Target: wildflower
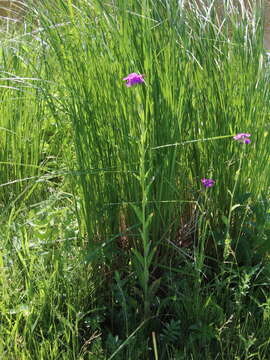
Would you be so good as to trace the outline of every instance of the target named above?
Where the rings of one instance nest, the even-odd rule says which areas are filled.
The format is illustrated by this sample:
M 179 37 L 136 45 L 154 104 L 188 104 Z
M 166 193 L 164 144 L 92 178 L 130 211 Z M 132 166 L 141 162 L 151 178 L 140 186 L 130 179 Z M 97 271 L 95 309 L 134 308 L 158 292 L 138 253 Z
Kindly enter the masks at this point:
M 124 81 L 126 81 L 126 86 L 129 87 L 130 87 L 136 84 L 140 83 L 144 83 L 144 75 L 142 74 L 132 73 L 127 76 L 128 77 L 123 78 Z
M 200 181 L 202 181 L 203 186 L 207 188 L 210 187 L 214 186 L 215 182 L 213 179 L 208 179 L 204 178 Z
M 233 137 L 234 139 L 234 140 L 241 142 L 240 143 L 250 144 L 251 140 L 249 138 L 251 135 L 247 133 L 240 133 Z

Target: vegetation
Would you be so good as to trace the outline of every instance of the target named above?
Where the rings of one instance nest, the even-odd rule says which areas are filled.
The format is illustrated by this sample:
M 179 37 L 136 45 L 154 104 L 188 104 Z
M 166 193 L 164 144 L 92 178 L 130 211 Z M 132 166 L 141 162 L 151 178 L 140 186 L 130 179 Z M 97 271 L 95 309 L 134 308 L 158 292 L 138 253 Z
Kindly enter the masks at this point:
M 7 360 L 50 359 L 133 360 L 268 359 L 270 347 L 270 234 L 269 183 L 270 179 L 269 104 L 269 67 L 262 43 L 262 26 L 259 12 L 251 23 L 247 15 L 240 23 L 233 10 L 222 23 L 217 21 L 214 8 L 184 9 L 177 0 L 44 1 L 30 5 L 23 24 L 9 24 L 0 36 L 0 134 L 0 204 L 1 208 L 0 259 L 0 357 Z

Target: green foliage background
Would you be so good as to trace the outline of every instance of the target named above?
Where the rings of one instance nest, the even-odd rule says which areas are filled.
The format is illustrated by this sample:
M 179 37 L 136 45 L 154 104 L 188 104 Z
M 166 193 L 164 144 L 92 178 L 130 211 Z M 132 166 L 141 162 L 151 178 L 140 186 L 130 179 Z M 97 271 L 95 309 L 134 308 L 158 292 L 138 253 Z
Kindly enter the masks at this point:
M 217 22 L 214 7 L 185 10 L 178 1 L 171 0 L 57 1 L 47 1 L 29 5 L 24 25 L 14 25 L 7 19 L 0 40 L 0 102 L 0 188 L 1 224 L 0 263 L 1 301 L 0 356 L 9 359 L 268 359 L 269 344 L 269 63 L 262 46 L 262 23 L 258 12 L 252 27 L 246 15 L 240 24 L 234 12 L 221 24 Z M 145 83 L 127 89 L 122 79 L 133 71 L 145 75 Z M 243 132 L 251 133 L 251 145 L 244 145 L 233 140 L 233 136 Z M 216 179 L 212 189 L 202 188 L 202 177 Z

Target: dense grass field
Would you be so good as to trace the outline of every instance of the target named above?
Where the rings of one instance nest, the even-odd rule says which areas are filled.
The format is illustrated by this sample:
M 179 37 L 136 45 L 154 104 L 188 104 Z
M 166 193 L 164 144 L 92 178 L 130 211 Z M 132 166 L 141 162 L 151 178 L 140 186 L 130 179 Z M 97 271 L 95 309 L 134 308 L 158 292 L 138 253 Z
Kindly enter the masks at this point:
M 0 359 L 7 360 L 113 360 L 265 360 L 270 359 L 270 213 L 269 193 L 270 173 L 270 116 L 269 63 L 263 47 L 263 26 L 259 10 L 252 22 L 245 15 L 241 21 L 233 9 L 228 9 L 223 22 L 217 21 L 214 7 L 184 9 L 177 0 L 43 0 L 41 4 L 29 4 L 22 24 L 2 18 L 0 38 L 0 223 Z

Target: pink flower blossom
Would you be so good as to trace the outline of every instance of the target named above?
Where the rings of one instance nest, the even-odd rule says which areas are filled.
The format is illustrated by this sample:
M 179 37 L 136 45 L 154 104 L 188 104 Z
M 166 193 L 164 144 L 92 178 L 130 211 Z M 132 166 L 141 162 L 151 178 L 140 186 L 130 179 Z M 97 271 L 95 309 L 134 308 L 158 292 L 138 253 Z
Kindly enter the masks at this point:
M 235 140 L 241 143 L 250 144 L 251 140 L 249 138 L 251 135 L 247 133 L 240 133 L 233 137 L 234 139 Z
M 202 181 L 203 186 L 207 188 L 210 187 L 214 186 L 215 182 L 213 179 L 208 179 L 204 178 L 200 181 Z
M 140 83 L 144 83 L 144 75 L 142 74 L 132 73 L 127 76 L 128 77 L 123 78 L 124 81 L 126 81 L 126 86 L 129 87 L 130 87 L 136 84 Z

